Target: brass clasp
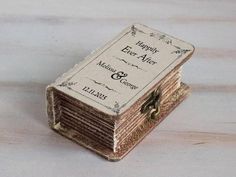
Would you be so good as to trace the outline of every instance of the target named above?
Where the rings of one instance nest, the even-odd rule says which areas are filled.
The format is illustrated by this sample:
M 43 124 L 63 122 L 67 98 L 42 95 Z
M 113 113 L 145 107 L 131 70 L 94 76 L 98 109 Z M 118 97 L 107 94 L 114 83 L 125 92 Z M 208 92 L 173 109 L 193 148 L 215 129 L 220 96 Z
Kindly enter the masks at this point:
M 148 118 L 152 120 L 153 120 L 157 117 L 160 112 L 161 93 L 161 91 L 160 86 L 159 88 L 153 91 L 150 96 L 145 102 L 142 106 L 141 109 L 141 113 L 147 113 L 148 111 Z

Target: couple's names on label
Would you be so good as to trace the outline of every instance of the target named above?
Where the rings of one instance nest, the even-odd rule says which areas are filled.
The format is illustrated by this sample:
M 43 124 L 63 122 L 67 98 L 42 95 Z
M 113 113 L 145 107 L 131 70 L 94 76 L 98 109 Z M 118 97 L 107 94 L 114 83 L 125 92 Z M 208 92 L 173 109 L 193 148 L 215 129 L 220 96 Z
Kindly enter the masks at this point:
M 145 54 L 141 54 L 141 55 L 134 51 L 132 47 L 128 45 L 122 49 L 120 50 L 124 53 L 128 54 L 128 55 L 136 57 L 136 58 L 141 60 L 142 62 L 147 63 L 151 65 L 154 65 L 158 63 L 150 56 L 146 53 Z M 148 45 L 141 41 L 138 41 L 135 45 L 139 47 L 146 52 L 148 52 L 154 55 L 155 54 L 159 52 L 159 51 L 156 47 L 152 47 Z
M 105 69 L 113 73 L 110 75 L 111 79 L 119 81 L 122 85 L 132 90 L 138 89 L 138 86 L 137 86 L 129 81 L 126 77 L 129 75 L 125 72 L 121 71 L 119 71 L 113 67 L 109 64 L 108 64 L 105 62 L 101 60 L 96 64 L 96 65 Z

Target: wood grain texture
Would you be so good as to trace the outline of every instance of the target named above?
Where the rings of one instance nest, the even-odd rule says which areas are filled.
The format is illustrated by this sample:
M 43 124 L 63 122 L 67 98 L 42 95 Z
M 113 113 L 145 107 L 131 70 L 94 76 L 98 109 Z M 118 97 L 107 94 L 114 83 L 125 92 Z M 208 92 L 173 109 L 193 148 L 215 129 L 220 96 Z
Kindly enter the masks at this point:
M 10 0 L 6 1 L 0 0 L 0 141 L 0 177 L 7 177 L 42 177 L 55 176 L 59 177 L 90 176 L 135 176 L 186 177 L 193 176 L 236 177 L 236 153 L 236 60 L 236 39 L 235 35 L 236 23 L 236 4 L 234 0 L 215 1 L 189 0 L 191 1 L 163 0 L 158 1 L 152 0 L 143 1 L 123 0 L 117 1 L 113 0 L 93 1 L 71 0 L 65 1 L 57 0 L 26 0 L 18 1 Z M 45 106 L 45 86 L 84 58 L 91 51 L 104 44 L 127 26 L 135 22 L 143 23 L 159 30 L 193 43 L 196 48 L 195 56 L 183 67 L 183 80 L 192 87 L 192 95 L 173 112 L 148 136 L 124 159 L 117 163 L 108 162 L 90 152 L 55 133 L 48 128 Z

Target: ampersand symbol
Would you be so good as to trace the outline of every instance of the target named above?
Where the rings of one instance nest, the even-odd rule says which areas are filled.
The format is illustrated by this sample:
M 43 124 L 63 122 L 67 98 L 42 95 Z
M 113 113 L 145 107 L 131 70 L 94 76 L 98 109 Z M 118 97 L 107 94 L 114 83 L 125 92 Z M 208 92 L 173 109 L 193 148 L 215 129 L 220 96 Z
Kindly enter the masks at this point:
M 111 78 L 115 80 L 118 80 L 122 78 L 123 77 L 125 77 L 129 74 L 122 72 L 124 71 L 118 71 L 118 72 L 111 75 Z

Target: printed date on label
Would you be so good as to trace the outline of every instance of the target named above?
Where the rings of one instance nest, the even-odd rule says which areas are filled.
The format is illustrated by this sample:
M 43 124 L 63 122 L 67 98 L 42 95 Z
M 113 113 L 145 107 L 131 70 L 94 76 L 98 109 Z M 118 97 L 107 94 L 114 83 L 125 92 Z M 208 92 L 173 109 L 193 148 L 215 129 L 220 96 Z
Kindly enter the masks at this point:
M 104 100 L 108 97 L 107 96 L 91 88 L 87 86 L 85 86 L 82 90 L 98 98 L 102 100 Z

